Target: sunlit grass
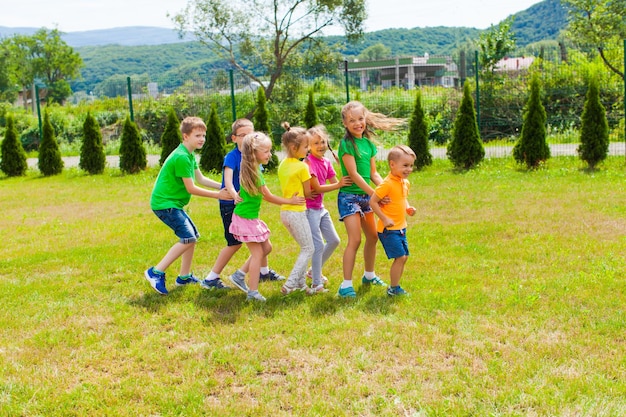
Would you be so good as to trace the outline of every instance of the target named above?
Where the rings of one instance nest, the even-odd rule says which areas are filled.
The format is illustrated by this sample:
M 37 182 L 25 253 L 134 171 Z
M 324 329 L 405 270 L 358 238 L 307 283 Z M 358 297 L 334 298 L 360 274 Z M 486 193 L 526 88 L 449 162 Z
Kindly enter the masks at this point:
M 143 277 L 143 270 L 157 262 L 176 238 L 149 210 L 149 196 L 157 172 L 154 168 L 135 176 L 122 176 L 117 169 L 107 169 L 104 175 L 88 176 L 75 169 L 66 169 L 62 175 L 46 179 L 33 170 L 25 178 L 0 178 L 0 196 L 4 203 L 0 226 L 4 242 L 0 264 L 0 353 L 0 416 L 65 416 L 69 415 L 256 416 L 431 416 L 626 415 L 626 354 L 625 333 L 626 173 L 623 157 L 612 157 L 596 171 L 588 172 L 577 158 L 551 158 L 543 169 L 527 172 L 508 158 L 485 160 L 478 169 L 456 174 L 445 159 L 412 176 L 411 201 L 419 213 L 409 220 L 408 236 L 411 254 L 402 284 L 412 295 L 404 299 L 389 299 L 380 288 L 367 289 L 357 283 L 357 300 L 336 299 L 346 230 L 337 218 L 334 192 L 325 198 L 343 243 L 323 272 L 330 278 L 330 293 L 310 297 L 300 294 L 282 297 L 279 283 L 261 283 L 260 291 L 268 298 L 267 304 L 249 304 L 240 291 L 212 293 L 197 287 L 173 288 L 178 263 L 168 270 L 170 295 L 164 298 L 153 291 Z M 194 270 L 199 277 L 207 274 L 224 240 L 216 201 L 194 197 L 188 208 L 202 235 L 195 253 Z M 279 219 L 279 208 L 265 203 L 262 216 L 272 230 L 271 267 L 287 275 L 298 251 Z M 376 271 L 387 281 L 389 263 L 380 249 L 376 262 Z M 230 274 L 248 255 L 243 248 L 224 272 Z M 268 175 L 269 187 L 278 193 L 277 177 Z

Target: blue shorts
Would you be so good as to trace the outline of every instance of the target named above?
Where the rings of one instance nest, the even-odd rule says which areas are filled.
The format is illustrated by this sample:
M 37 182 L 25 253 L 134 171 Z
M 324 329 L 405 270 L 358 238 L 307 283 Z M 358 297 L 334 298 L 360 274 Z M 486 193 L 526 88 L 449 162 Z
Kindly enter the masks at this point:
M 184 210 L 176 208 L 169 208 L 171 209 L 153 210 L 156 216 L 174 231 L 174 232 L 180 239 L 180 243 L 186 244 L 198 242 L 199 234 L 196 227 L 193 222 Z
M 232 222 L 232 217 L 235 206 L 234 204 L 220 204 L 220 212 L 224 228 L 224 236 L 227 242 L 227 246 L 235 246 L 243 244 L 238 240 L 230 233 L 229 229 Z
M 370 197 L 366 194 L 355 194 L 342 192 L 338 192 L 338 206 L 339 220 L 342 222 L 344 218 L 357 213 L 362 217 L 367 213 L 373 212 L 369 203 Z
M 401 230 L 392 230 L 384 229 L 383 233 L 378 233 L 379 239 L 384 249 L 388 259 L 393 259 L 409 255 L 408 243 L 406 237 L 406 228 Z

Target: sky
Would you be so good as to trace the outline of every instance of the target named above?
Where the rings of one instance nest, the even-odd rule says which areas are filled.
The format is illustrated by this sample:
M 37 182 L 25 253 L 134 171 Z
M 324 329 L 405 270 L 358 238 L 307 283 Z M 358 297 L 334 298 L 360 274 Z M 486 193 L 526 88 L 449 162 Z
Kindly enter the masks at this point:
M 0 26 L 11 27 L 45 27 L 49 29 L 56 28 L 63 32 L 70 32 L 131 26 L 175 27 L 167 14 L 175 14 L 186 7 L 187 0 L 65 0 L 61 2 L 52 0 L 12 0 L 10 7 L 4 7 L 0 15 Z M 525 10 L 542 0 L 437 0 L 433 1 L 405 0 L 367 0 L 369 18 L 365 21 L 365 31 L 369 32 L 391 28 L 437 27 L 469 27 L 484 29 L 497 24 L 512 14 Z

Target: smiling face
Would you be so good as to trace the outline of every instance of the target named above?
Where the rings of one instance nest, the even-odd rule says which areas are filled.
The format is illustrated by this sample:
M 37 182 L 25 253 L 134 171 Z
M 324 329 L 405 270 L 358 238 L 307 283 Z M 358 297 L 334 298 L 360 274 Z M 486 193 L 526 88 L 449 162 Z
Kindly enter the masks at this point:
M 311 135 L 309 142 L 309 153 L 318 158 L 323 158 L 325 154 L 328 149 L 328 145 L 326 139 L 318 135 Z
M 342 119 L 343 124 L 348 131 L 353 137 L 357 138 L 361 138 L 365 132 L 366 126 L 366 121 L 365 112 L 364 108 L 356 107 L 346 112 Z
M 405 179 L 411 174 L 413 170 L 413 166 L 415 158 L 411 155 L 406 154 L 402 154 L 396 159 L 389 162 L 390 166 L 390 170 L 391 174 Z
M 255 158 L 257 162 L 263 165 L 266 165 L 269 161 L 271 157 L 272 153 L 271 152 L 271 142 L 267 143 L 263 143 L 258 145 L 254 152 L 255 152 Z
M 206 130 L 198 127 L 192 129 L 192 131 L 188 134 L 183 134 L 183 142 L 187 147 L 190 151 L 202 148 L 206 140 Z

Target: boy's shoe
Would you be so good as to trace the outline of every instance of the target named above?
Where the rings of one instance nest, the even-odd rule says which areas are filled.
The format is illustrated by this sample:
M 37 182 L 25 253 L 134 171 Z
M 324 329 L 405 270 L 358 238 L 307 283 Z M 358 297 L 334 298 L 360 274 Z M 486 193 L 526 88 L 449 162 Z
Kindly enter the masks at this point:
M 237 288 L 246 293 L 248 293 L 249 290 L 245 282 L 245 275 L 242 275 L 236 272 L 229 277 L 230 280 Z
M 317 286 L 310 285 L 312 286 L 307 290 L 307 294 L 311 295 L 315 295 L 315 294 L 328 292 L 328 289 L 325 288 L 323 284 L 321 284 Z
M 395 287 L 390 286 L 387 290 L 387 295 L 390 296 L 405 296 L 410 295 L 406 291 L 399 286 L 395 286 Z
M 362 284 L 380 286 L 387 286 L 387 284 L 378 277 L 377 276 L 373 277 L 375 278 L 369 279 L 364 276 L 362 278 Z
M 258 292 L 259 291 L 248 291 L 247 296 L 247 301 L 254 301 L 265 302 L 266 300 L 267 299 Z
M 259 277 L 260 281 L 281 281 L 286 279 L 285 277 L 280 275 L 275 271 L 271 269 L 270 268 L 267 274 L 263 274 L 261 273 Z
M 227 290 L 232 288 L 225 285 L 224 284 L 219 277 L 211 280 L 205 279 L 199 283 L 204 288 L 210 290 L 218 290 L 225 289 Z
M 326 276 L 322 275 L 321 280 L 322 278 L 322 285 L 326 286 L 328 283 L 328 279 Z M 312 271 L 310 267 L 307 271 L 306 275 L 307 277 L 308 278 L 312 280 L 313 279 L 312 275 Z
M 144 272 L 145 278 L 149 281 L 153 289 L 159 293 L 163 295 L 167 295 L 168 291 L 165 284 L 165 274 L 159 274 L 155 272 L 153 266 Z
M 350 286 L 351 287 L 343 288 L 339 288 L 338 292 L 338 296 L 344 298 L 354 298 L 356 297 L 356 293 L 354 289 L 354 287 Z
M 175 282 L 177 286 L 181 286 L 189 284 L 198 283 L 201 281 L 192 274 L 190 274 L 190 276 L 185 279 L 180 276 L 177 277 Z

